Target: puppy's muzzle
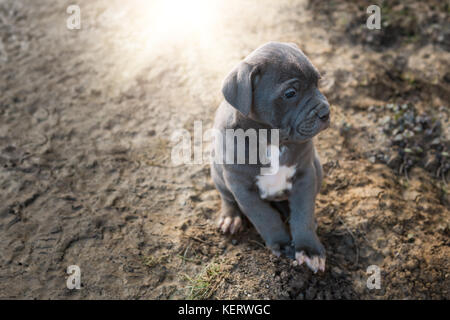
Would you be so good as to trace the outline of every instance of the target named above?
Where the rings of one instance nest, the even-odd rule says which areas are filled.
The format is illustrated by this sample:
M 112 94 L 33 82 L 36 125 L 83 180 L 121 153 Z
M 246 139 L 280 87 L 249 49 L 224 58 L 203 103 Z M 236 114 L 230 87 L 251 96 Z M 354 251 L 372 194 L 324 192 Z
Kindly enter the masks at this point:
M 330 108 L 329 104 L 327 100 L 321 93 L 317 88 L 303 98 L 299 106 L 299 109 L 307 108 L 309 111 L 305 117 L 304 120 L 300 121 L 297 120 L 297 132 L 304 136 L 309 136 L 314 135 L 323 130 L 329 127 L 330 123 Z
M 322 103 L 317 107 L 316 107 L 318 111 L 317 110 L 317 115 L 321 121 L 325 122 L 329 122 L 330 116 L 330 108 L 328 104 L 329 103 Z
M 321 130 L 323 130 L 329 127 L 330 125 L 330 107 L 328 103 L 329 102 L 323 102 L 318 106 L 316 108 L 316 113 L 320 121 Z

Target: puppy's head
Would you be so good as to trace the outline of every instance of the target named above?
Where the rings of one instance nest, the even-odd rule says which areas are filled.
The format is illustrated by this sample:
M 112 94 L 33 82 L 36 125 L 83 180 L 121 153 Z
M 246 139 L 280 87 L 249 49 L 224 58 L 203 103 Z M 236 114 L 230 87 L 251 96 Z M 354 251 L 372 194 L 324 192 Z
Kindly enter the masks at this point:
M 297 141 L 307 141 L 330 125 L 330 108 L 327 100 L 318 89 L 318 82 L 320 76 L 317 70 L 303 53 L 295 44 L 270 42 L 257 49 L 242 61 L 225 79 L 222 90 L 225 100 L 246 117 L 274 128 L 280 129 L 280 138 L 284 140 Z

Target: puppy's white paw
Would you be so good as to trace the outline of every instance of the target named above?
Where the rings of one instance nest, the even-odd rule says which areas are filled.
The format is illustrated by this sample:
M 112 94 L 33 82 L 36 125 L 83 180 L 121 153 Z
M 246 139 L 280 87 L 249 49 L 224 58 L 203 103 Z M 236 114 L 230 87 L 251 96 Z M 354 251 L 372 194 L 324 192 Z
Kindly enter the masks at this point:
M 319 270 L 323 272 L 325 271 L 325 257 L 316 256 L 312 256 L 310 257 L 306 255 L 304 251 L 299 251 L 301 252 L 296 252 L 295 257 L 295 261 L 297 265 L 301 265 L 304 263 L 316 274 Z
M 233 216 L 235 217 L 227 216 L 221 216 L 219 219 L 218 223 L 218 227 L 224 234 L 227 233 L 234 234 L 242 230 L 243 226 L 242 219 L 240 216 Z

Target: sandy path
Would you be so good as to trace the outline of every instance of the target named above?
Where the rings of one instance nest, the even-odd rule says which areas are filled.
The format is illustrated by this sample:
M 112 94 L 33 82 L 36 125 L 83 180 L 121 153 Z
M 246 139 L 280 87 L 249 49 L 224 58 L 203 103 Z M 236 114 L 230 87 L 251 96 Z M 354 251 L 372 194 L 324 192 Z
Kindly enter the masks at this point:
M 329 171 L 327 186 L 318 201 L 319 229 L 329 253 L 329 268 L 326 275 L 317 277 L 304 270 L 291 267 L 286 259 L 276 259 L 258 245 L 259 238 L 252 229 L 233 239 L 221 236 L 214 228 L 215 215 L 219 207 L 218 196 L 209 177 L 208 164 L 173 167 L 170 161 L 172 132 L 182 128 L 192 131 L 194 121 L 203 121 L 204 128 L 210 127 L 215 109 L 221 100 L 220 87 L 222 79 L 234 64 L 259 45 L 270 40 L 293 41 L 299 44 L 318 67 L 330 75 L 324 88 L 334 104 L 335 124 L 344 120 L 358 124 L 359 118 L 344 102 L 349 95 L 366 106 L 377 99 L 357 96 L 358 66 L 364 63 L 351 57 L 364 51 L 362 47 L 333 46 L 325 23 L 317 22 L 304 1 L 227 1 L 209 12 L 222 12 L 213 21 L 199 22 L 198 29 L 180 28 L 167 31 L 151 10 L 138 0 L 126 6 L 116 1 L 78 1 L 82 11 L 82 30 L 66 30 L 65 2 L 8 0 L 0 2 L 0 32 L 7 58 L 0 62 L 1 116 L 0 139 L 0 298 L 122 298 L 161 299 L 187 297 L 190 283 L 184 275 L 194 278 L 211 262 L 220 266 L 219 276 L 211 280 L 214 298 L 327 298 L 407 297 L 412 294 L 408 285 L 395 289 L 405 281 L 416 288 L 415 297 L 448 298 L 448 209 L 439 200 L 430 178 L 420 171 L 417 180 L 428 188 L 426 205 L 435 215 L 424 214 L 414 226 L 407 223 L 421 209 L 402 195 L 398 178 L 386 167 L 355 157 L 359 149 L 349 151 L 336 125 L 318 138 L 319 151 Z M 365 289 L 366 266 L 379 264 L 391 281 L 380 292 Z M 67 265 L 81 266 L 82 290 L 68 290 L 65 286 Z M 421 243 L 412 246 L 407 236 L 414 227 Z M 405 271 L 413 281 L 406 281 Z

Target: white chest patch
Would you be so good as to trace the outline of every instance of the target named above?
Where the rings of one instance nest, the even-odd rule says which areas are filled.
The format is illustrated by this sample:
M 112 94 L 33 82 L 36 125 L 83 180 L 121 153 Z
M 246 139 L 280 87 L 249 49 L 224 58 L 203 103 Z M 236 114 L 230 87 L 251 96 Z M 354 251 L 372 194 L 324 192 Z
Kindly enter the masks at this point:
M 271 175 L 261 175 L 257 176 L 257 180 L 256 184 L 259 188 L 261 199 L 277 199 L 284 198 L 287 192 L 291 190 L 292 186 L 292 182 L 291 180 L 295 173 L 295 165 L 290 167 L 286 166 L 280 166 L 278 170 L 275 174 Z

